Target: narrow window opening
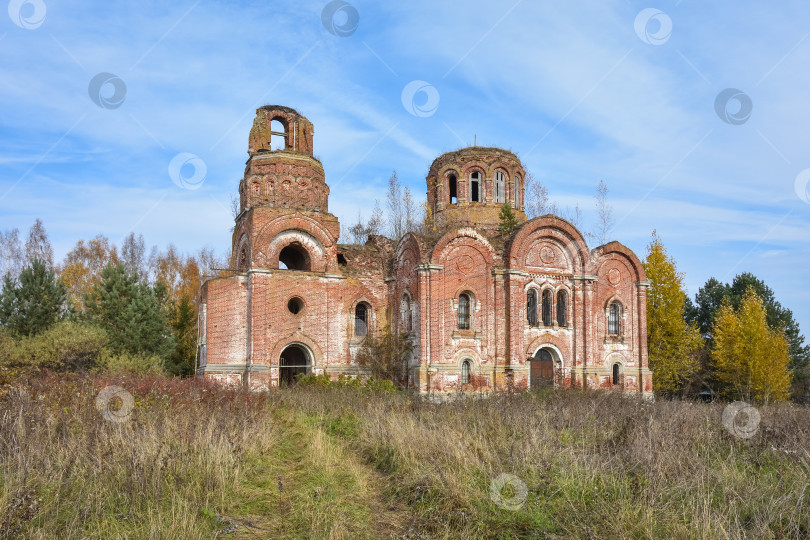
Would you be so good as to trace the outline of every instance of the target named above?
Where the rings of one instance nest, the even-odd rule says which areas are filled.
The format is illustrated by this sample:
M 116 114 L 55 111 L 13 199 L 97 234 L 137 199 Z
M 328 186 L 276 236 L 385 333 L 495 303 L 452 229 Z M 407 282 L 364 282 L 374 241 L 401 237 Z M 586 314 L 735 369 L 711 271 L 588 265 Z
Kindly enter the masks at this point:
M 406 295 L 403 296 L 402 303 L 401 315 L 402 321 L 402 325 L 405 332 L 412 332 L 412 311 L 410 298 Z
M 368 306 L 364 303 L 358 303 L 355 309 L 355 326 L 354 330 L 355 336 L 363 337 L 368 335 Z
M 470 360 L 463 360 L 461 368 L 461 380 L 462 384 L 469 384 L 470 380 Z
M 549 288 L 543 291 L 542 298 L 542 317 L 544 326 L 552 326 L 552 292 Z
M 273 120 L 270 124 L 270 131 L 271 135 L 270 146 L 270 150 L 282 150 L 286 148 L 286 138 L 287 136 L 285 126 L 278 120 Z
M 470 176 L 470 200 L 473 202 L 480 202 L 480 172 L 473 172 Z
M 612 384 L 615 385 L 620 385 L 620 366 L 617 362 L 613 365 Z
M 514 181 L 514 192 L 513 194 L 514 206 L 517 210 L 519 207 L 519 176 L 515 174 Z
M 457 204 L 457 179 L 455 175 L 451 175 L 448 180 L 449 204 Z
M 470 306 L 471 302 L 469 294 L 464 293 L 459 296 L 458 305 L 458 329 L 470 329 Z
M 345 266 L 347 265 L 347 261 L 345 257 L 342 253 L 338 253 L 337 256 L 337 263 L 341 266 Z
M 495 173 L 494 189 L 495 191 L 495 202 L 500 203 L 505 202 L 505 191 L 506 185 L 505 176 L 503 172 L 499 171 Z
M 558 326 L 563 327 L 567 326 L 567 291 L 559 291 L 557 297 L 557 320 Z
M 527 294 L 527 320 L 530 326 L 537 326 L 537 291 L 534 289 L 530 289 Z
M 622 310 L 621 305 L 617 300 L 611 303 L 609 310 L 608 333 L 611 335 L 617 336 L 621 334 L 621 312 Z

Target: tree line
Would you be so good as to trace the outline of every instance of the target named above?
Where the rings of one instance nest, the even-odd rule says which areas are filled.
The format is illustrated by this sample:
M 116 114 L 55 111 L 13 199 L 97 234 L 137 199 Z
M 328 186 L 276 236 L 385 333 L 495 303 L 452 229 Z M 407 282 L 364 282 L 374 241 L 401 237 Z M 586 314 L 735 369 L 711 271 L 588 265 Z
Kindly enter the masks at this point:
M 0 271 L 4 274 L 0 294 L 0 363 L 14 367 L 38 367 L 60 370 L 105 369 L 144 372 L 159 372 L 187 376 L 194 373 L 196 361 L 199 289 L 205 278 L 216 274 L 224 265 L 210 249 L 203 249 L 193 255 L 182 255 L 172 244 L 162 251 L 153 246 L 148 252 L 142 235 L 128 234 L 119 248 L 101 234 L 87 241 L 80 239 L 58 264 L 43 224 L 38 218 L 31 228 L 24 244 L 17 229 L 0 233 Z
M 711 277 L 695 295 L 694 301 L 687 296 L 683 284 L 683 274 L 677 271 L 676 262 L 667 252 L 660 237 L 654 231 L 644 262 L 648 282 L 647 314 L 649 365 L 653 372 L 654 386 L 657 394 L 716 397 L 762 402 L 786 400 L 790 397 L 799 402 L 810 402 L 810 346 L 804 344 L 804 338 L 791 311 L 779 304 L 771 288 L 751 273 L 740 273 L 728 284 Z

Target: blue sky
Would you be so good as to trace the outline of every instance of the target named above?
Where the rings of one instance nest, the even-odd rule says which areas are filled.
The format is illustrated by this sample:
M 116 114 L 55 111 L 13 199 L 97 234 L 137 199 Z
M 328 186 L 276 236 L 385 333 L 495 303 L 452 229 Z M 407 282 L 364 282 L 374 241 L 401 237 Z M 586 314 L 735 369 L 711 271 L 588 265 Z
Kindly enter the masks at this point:
M 232 220 L 228 203 L 243 172 L 248 134 L 256 107 L 270 103 L 295 107 L 315 124 L 315 154 L 322 160 L 331 189 L 330 210 L 348 225 L 382 198 L 392 170 L 423 199 L 426 170 L 437 155 L 473 143 L 511 148 L 559 204 L 581 206 L 586 230 L 594 225 L 593 195 L 600 178 L 608 185 L 617 223 L 610 235 L 642 255 L 655 228 L 685 275 L 690 296 L 710 275 L 729 282 L 737 272 L 750 271 L 766 281 L 783 304 L 793 310 L 806 334 L 810 325 L 808 172 L 809 167 L 810 3 L 784 0 L 775 7 L 762 2 L 631 1 L 549 2 L 372 2 L 355 0 L 335 13 L 329 32 L 321 17 L 328 2 L 93 2 L 11 0 L 8 16 L 0 15 L 0 230 L 27 229 L 38 216 L 45 222 L 59 259 L 79 240 L 103 233 L 117 243 L 131 231 L 143 234 L 148 244 L 172 244 L 189 253 L 207 245 L 225 254 Z M 195 189 L 181 189 L 169 178 L 168 165 L 178 153 L 195 154 L 206 164 L 205 180 Z M 127 86 L 121 105 L 114 108 L 99 107 L 89 96 L 89 83 L 99 73 L 112 73 Z M 426 81 L 440 100 L 417 116 L 403 106 L 403 90 L 413 81 Z M 723 121 L 714 106 L 719 94 L 730 87 L 743 94 L 719 109 L 733 121 Z M 409 102 L 423 108 L 427 94 L 420 92 Z M 114 86 L 107 84 L 101 92 L 109 100 Z

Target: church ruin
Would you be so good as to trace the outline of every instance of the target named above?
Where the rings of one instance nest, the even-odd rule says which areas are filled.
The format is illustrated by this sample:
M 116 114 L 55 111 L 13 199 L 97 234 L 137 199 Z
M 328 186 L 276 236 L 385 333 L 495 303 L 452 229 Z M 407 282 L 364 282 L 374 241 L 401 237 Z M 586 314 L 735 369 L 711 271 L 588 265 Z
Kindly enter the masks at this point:
M 440 155 L 431 165 L 426 176 L 428 204 L 438 231 L 434 234 L 409 233 L 397 242 L 375 235 L 364 246 L 339 244 L 340 222 L 328 209 L 329 190 L 321 162 L 313 154 L 314 124 L 291 108 L 267 105 L 259 109 L 249 136 L 248 158 L 239 189 L 240 209 L 233 235 L 232 275 L 207 280 L 201 290 L 198 377 L 259 389 L 294 383 L 299 373 L 366 376 L 369 370 L 355 361 L 366 336 L 387 326 L 408 333 L 414 352 L 403 360 L 401 384 L 421 393 L 537 388 L 541 386 L 600 388 L 652 396 L 652 373 L 648 368 L 646 334 L 646 277 L 641 263 L 633 252 L 617 241 L 590 250 L 580 232 L 568 222 L 551 214 L 527 221 L 524 211 L 524 167 L 516 155 L 500 148 L 470 147 Z M 515 209 L 519 225 L 510 235 L 498 231 L 499 211 L 505 201 Z

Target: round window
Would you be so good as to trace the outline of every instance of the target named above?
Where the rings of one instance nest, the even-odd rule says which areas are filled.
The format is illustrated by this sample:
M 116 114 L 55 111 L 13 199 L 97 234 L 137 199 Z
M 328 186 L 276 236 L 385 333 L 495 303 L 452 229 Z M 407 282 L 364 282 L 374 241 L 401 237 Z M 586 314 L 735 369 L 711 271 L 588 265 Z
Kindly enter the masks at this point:
M 304 308 L 304 303 L 301 298 L 296 296 L 291 298 L 288 302 L 288 310 L 293 314 L 297 314 L 301 312 Z

